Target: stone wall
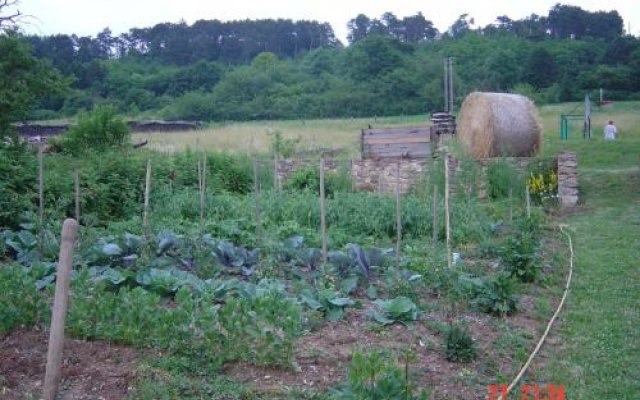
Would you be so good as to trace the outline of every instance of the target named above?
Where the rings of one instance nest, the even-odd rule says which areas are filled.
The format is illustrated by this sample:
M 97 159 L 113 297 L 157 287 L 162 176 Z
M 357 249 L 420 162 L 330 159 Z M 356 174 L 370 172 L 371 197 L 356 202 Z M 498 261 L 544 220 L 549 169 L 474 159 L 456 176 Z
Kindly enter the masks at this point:
M 350 173 L 351 177 L 355 182 L 355 186 L 360 190 L 394 192 L 399 179 L 399 190 L 404 193 L 423 176 L 426 169 L 427 163 L 427 159 L 367 159 L 354 161 Z
M 577 155 L 573 152 L 563 151 L 559 153 L 557 162 L 558 164 L 558 197 L 561 207 L 572 207 L 577 205 L 578 199 L 578 185 L 577 162 Z
M 347 171 L 352 179 L 355 189 L 366 191 L 381 191 L 394 192 L 398 178 L 401 192 L 406 192 L 424 176 L 427 170 L 432 165 L 433 159 L 392 159 L 338 160 L 327 158 L 325 162 L 325 172 Z M 544 163 L 558 172 L 558 196 L 560 204 L 565 208 L 577 205 L 578 194 L 577 160 L 575 152 L 561 152 L 557 159 L 516 158 L 490 159 L 478 161 L 477 174 L 474 180 L 479 199 L 484 199 L 488 197 L 487 189 L 488 183 L 488 167 L 493 162 L 501 162 L 505 161 L 513 167 L 524 171 L 528 170 L 533 162 L 538 162 L 542 168 Z M 319 160 L 279 160 L 277 168 L 278 176 L 278 181 L 280 185 L 299 168 L 319 168 Z M 459 174 L 462 169 L 462 163 L 449 155 L 448 162 L 450 177 L 450 186 L 453 193 L 459 190 L 466 191 L 465 182 L 459 182 Z

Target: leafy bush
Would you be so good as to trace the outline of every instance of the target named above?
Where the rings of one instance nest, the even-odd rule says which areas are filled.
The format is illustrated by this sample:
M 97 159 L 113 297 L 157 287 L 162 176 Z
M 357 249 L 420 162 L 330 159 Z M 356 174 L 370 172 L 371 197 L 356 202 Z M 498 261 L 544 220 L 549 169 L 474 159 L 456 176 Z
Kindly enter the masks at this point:
M 34 209 L 35 203 L 34 203 L 36 188 L 36 157 L 24 146 L 17 143 L 0 143 L 0 176 L 3 176 L 0 180 L 0 228 L 17 229 L 22 220 L 22 216 L 24 212 Z
M 37 291 L 36 286 L 36 279 L 25 273 L 21 267 L 17 265 L 10 265 L 8 266 L 0 266 L 0 334 L 4 334 L 10 332 L 17 327 L 21 326 L 29 329 L 48 317 L 50 313 L 45 295 Z
M 527 186 L 529 189 L 530 195 L 533 202 L 540 205 L 547 202 L 557 200 L 558 186 L 558 174 L 552 169 L 548 169 L 537 173 L 531 172 L 526 182 Z
M 378 322 L 387 325 L 399 322 L 403 323 L 416 320 L 420 313 L 416 305 L 409 299 L 405 297 L 399 297 L 389 300 L 385 300 L 379 299 L 373 302 L 377 309 L 369 314 Z
M 245 297 L 229 298 L 218 312 L 220 327 L 218 338 L 218 349 L 225 354 L 225 360 L 242 360 L 259 365 L 278 365 L 289 367 L 293 365 L 294 349 L 295 343 L 301 332 L 300 308 L 296 302 L 288 298 L 280 291 L 268 288 L 250 298 Z
M 426 391 L 422 390 L 418 396 L 414 394 L 415 386 L 411 383 L 409 373 L 409 364 L 412 356 L 407 352 L 403 360 L 405 365 L 402 369 L 396 364 L 396 360 L 387 353 L 382 351 L 375 350 L 368 353 L 357 351 L 353 354 L 348 373 L 348 381 L 341 387 L 332 391 L 332 398 L 339 400 L 383 399 L 390 400 L 408 400 L 427 399 Z
M 501 257 L 505 265 L 505 269 L 513 276 L 523 282 L 533 282 L 538 276 L 540 271 L 539 267 L 538 240 L 535 234 L 529 230 L 520 229 L 511 236 L 507 238 Z
M 514 196 L 520 196 L 524 188 L 524 183 L 522 178 L 516 169 L 505 160 L 501 159 L 496 160 L 496 161 L 489 163 L 487 171 L 488 183 L 488 196 L 493 199 L 504 198 L 509 196 L 509 192 L 512 191 Z
M 300 294 L 300 301 L 312 310 L 322 312 L 329 321 L 334 321 L 343 317 L 345 308 L 354 305 L 356 302 L 348 297 L 343 297 L 337 292 L 330 289 L 325 289 L 323 290 L 318 290 L 315 294 L 310 290 L 303 290 Z
M 116 117 L 116 109 L 110 106 L 96 106 L 90 114 L 81 116 L 77 124 L 69 129 L 69 131 L 58 140 L 54 141 L 54 145 L 60 147 L 64 150 L 74 154 L 79 154 L 90 150 L 99 151 L 114 147 L 119 147 L 130 143 L 130 134 L 127 125 L 120 119 Z
M 514 313 L 517 309 L 517 303 L 518 299 L 516 294 L 517 285 L 512 276 L 506 272 L 495 274 L 488 282 L 485 282 L 480 293 L 475 297 L 474 301 L 482 311 L 500 316 Z
M 471 336 L 465 328 L 459 324 L 453 324 L 448 327 L 445 334 L 445 341 L 444 345 L 445 349 L 445 355 L 446 359 L 452 362 L 462 362 L 464 363 L 472 361 L 476 358 L 477 354 L 475 344 Z

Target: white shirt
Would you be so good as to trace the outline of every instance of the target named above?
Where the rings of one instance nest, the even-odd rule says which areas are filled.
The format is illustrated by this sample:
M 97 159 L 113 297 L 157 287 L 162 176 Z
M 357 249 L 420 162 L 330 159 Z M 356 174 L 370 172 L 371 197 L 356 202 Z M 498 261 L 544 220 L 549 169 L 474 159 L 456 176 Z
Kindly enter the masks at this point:
M 616 136 L 617 132 L 617 128 L 613 124 L 609 124 L 605 126 L 604 131 L 604 136 L 605 140 L 614 140 Z

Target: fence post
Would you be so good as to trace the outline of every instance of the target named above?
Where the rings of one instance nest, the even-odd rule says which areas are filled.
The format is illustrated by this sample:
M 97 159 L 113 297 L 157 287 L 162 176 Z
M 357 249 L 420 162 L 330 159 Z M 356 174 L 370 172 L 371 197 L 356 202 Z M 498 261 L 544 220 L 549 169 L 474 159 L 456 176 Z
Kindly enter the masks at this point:
M 44 237 L 43 233 L 44 227 L 44 198 L 43 161 L 43 146 L 42 142 L 39 142 L 38 147 L 38 197 L 39 201 L 38 216 L 38 221 L 39 225 L 38 230 L 38 259 L 42 260 L 44 250 Z
M 199 180 L 200 198 L 200 223 L 199 225 L 200 233 L 201 240 L 204 234 L 204 223 L 205 211 L 206 189 L 206 180 L 207 160 L 205 155 L 202 161 L 202 167 L 198 169 L 200 171 L 199 175 L 200 181 Z
M 447 262 L 448 267 L 451 268 L 452 264 L 451 253 L 451 245 L 450 222 L 449 197 L 450 197 L 449 166 L 448 159 L 449 161 L 449 154 L 447 150 L 444 157 L 445 188 L 444 199 L 445 226 L 446 234 L 446 240 Z
M 509 222 L 512 223 L 513 219 L 513 190 L 511 187 L 509 190 Z
M 433 234 L 432 240 L 434 244 L 437 243 L 438 237 L 438 232 L 439 212 L 438 207 L 439 209 L 438 190 L 437 185 L 434 185 L 433 204 L 433 221 L 432 225 L 433 231 L 432 236 Z
M 319 169 L 320 189 L 319 199 L 320 205 L 320 219 L 321 225 L 322 247 L 322 257 L 324 262 L 328 261 L 327 260 L 327 236 L 326 231 L 325 196 L 324 163 L 324 152 L 321 156 Z
M 73 250 L 78 224 L 74 219 L 66 219 L 63 224 L 56 282 L 55 294 L 52 312 L 52 317 L 48 347 L 47 359 L 44 384 L 43 397 L 46 400 L 54 400 L 56 396 L 61 374 L 61 365 L 63 352 L 65 323 L 68 304 L 68 297 L 71 275 Z
M 396 168 L 396 184 L 395 191 L 396 213 L 396 231 L 397 235 L 396 250 L 396 266 L 399 267 L 400 263 L 400 257 L 402 234 L 401 207 L 400 192 L 400 161 L 397 161 Z
M 76 161 L 74 159 L 73 164 L 74 189 L 75 211 L 75 218 L 78 223 L 80 223 L 80 192 L 79 177 L 79 173 Z
M 275 192 L 279 192 L 279 182 L 278 167 L 279 161 L 277 151 L 274 155 L 274 190 Z
M 256 232 L 258 243 L 262 243 L 261 213 L 260 206 L 260 186 L 258 176 L 258 163 L 255 153 L 253 156 L 253 174 L 254 186 L 255 208 L 255 214 Z
M 528 184 L 526 187 L 526 204 L 527 214 L 527 218 L 530 218 L 531 216 L 531 205 L 530 190 Z
M 145 187 L 144 199 L 143 220 L 143 234 L 146 241 L 149 237 L 148 226 L 148 213 L 150 192 L 151 176 L 151 161 L 152 160 L 148 159 L 146 172 Z

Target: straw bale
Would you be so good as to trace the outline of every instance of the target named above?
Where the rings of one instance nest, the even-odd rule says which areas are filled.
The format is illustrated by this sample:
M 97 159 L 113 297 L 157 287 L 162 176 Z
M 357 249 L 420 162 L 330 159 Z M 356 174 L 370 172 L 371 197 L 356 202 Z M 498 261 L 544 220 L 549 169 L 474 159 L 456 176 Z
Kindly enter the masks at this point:
M 515 94 L 474 92 L 468 95 L 462 105 L 458 121 L 458 130 L 459 140 L 468 153 L 477 159 L 503 156 L 520 157 L 532 156 L 540 149 L 541 133 L 541 128 L 537 118 L 537 109 L 531 100 L 524 96 Z

